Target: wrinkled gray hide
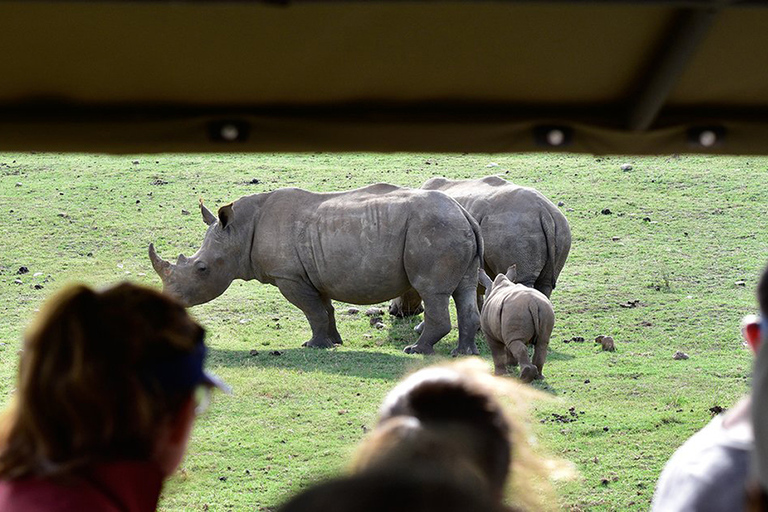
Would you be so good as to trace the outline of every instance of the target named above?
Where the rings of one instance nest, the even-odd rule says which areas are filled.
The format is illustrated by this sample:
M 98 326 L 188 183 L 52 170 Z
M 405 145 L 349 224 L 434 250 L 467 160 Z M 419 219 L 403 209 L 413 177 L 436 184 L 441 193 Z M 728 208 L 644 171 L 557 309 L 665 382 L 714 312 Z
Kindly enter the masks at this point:
M 204 221 L 209 225 L 202 247 L 190 258 L 181 255 L 175 265 L 160 259 L 150 245 L 150 258 L 164 285 L 164 291 L 190 306 L 210 301 L 223 293 L 234 279 L 255 280 L 277 286 L 282 294 L 305 314 L 312 328 L 312 338 L 304 345 L 314 347 L 330 347 L 342 341 L 336 327 L 332 299 L 355 304 L 372 304 L 394 298 L 413 288 L 423 298 L 426 325 L 416 344 L 405 349 L 410 353 L 434 353 L 433 345 L 450 331 L 449 300 L 452 295 L 458 312 L 459 342 L 454 354 L 478 354 L 473 337 L 480 326 L 475 294 L 478 268 L 482 257 L 482 240 L 477 222 L 452 199 L 441 192 L 407 189 L 385 184 L 376 184 L 352 191 L 332 193 L 316 193 L 290 188 L 244 197 L 220 209 L 217 218 L 200 203 Z
M 493 282 L 481 268 L 479 275 L 479 281 L 487 290 L 485 303 L 481 313 L 481 328 L 491 349 L 496 375 L 507 374 L 507 365 L 520 365 L 520 379 L 526 382 L 543 377 L 542 372 L 555 319 L 552 304 L 544 294 L 535 289 L 514 283 L 514 266 L 508 270 L 508 274 L 498 274 Z M 533 345 L 534 349 L 533 365 L 528 356 L 528 345 Z
M 537 289 L 549 297 L 563 268 L 571 246 L 571 232 L 566 218 L 555 205 L 535 189 L 518 186 L 496 176 L 470 180 L 451 180 L 444 178 L 433 178 L 422 184 L 422 189 L 441 190 L 458 201 L 475 219 L 480 225 L 485 244 L 484 259 L 484 268 L 489 275 L 504 273 L 510 265 L 517 265 L 517 282 Z M 390 313 L 396 316 L 410 316 L 418 313 L 419 297 L 413 290 L 390 303 Z M 482 287 L 478 291 L 478 304 L 482 306 Z

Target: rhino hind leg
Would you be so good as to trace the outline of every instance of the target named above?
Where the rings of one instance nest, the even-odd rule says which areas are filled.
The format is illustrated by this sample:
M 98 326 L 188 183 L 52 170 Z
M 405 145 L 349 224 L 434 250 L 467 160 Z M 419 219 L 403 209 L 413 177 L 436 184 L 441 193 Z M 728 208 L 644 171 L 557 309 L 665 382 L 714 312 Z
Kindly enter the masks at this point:
M 520 379 L 524 382 L 530 382 L 539 376 L 539 371 L 535 365 L 530 362 L 527 345 L 519 340 L 514 340 L 510 341 L 505 341 L 505 345 L 510 353 L 520 365 Z
M 341 343 L 341 339 L 335 327 L 335 320 L 333 316 L 333 308 L 328 299 L 322 297 L 316 289 L 309 285 L 295 281 L 281 280 L 276 283 L 282 295 L 290 302 L 296 306 L 303 312 L 310 324 L 312 331 L 312 338 L 301 346 L 317 348 L 334 348 L 333 330 Z
M 338 331 L 335 319 L 335 311 L 331 299 L 327 297 L 322 298 L 328 317 L 329 321 L 328 335 L 332 342 L 339 345 L 343 344 L 343 341 L 339 332 Z
M 452 356 L 463 355 L 479 355 L 479 351 L 476 345 L 475 338 L 480 326 L 480 322 L 476 298 L 477 291 L 475 282 L 463 280 L 459 288 L 455 291 L 453 295 L 456 306 L 459 331 L 459 341 L 457 347 L 452 352 Z
M 506 346 L 500 341 L 486 334 L 486 340 L 491 352 L 494 365 L 494 371 L 495 375 L 505 375 L 508 373 L 507 366 L 508 363 Z
M 445 294 L 433 294 L 435 295 L 424 296 L 424 327 L 416 343 L 416 344 L 405 347 L 404 351 L 410 354 L 415 353 L 428 355 L 434 353 L 433 345 L 450 332 L 451 328 L 449 309 L 449 295 Z

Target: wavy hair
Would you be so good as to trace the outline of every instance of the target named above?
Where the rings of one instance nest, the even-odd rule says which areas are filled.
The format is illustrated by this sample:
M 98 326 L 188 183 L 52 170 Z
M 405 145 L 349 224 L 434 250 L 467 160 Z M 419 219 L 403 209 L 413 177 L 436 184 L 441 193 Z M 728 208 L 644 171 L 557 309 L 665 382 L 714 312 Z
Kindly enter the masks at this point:
M 78 284 L 68 287 L 49 300 L 33 325 L 27 331 L 19 365 L 17 390 L 0 423 L 0 479 L 14 479 L 28 476 L 55 477 L 71 474 L 94 462 L 124 459 L 145 460 L 151 458 L 159 428 L 179 410 L 192 393 L 191 389 L 168 390 L 157 377 L 157 364 L 191 353 L 202 340 L 204 332 L 179 303 L 153 290 L 124 282 L 99 292 Z

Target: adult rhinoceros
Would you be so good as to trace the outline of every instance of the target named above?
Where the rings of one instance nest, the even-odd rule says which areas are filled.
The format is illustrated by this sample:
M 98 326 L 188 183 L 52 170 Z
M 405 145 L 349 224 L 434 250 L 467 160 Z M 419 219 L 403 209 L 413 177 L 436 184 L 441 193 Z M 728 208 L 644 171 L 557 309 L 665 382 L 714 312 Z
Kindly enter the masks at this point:
M 571 234 L 569 225 L 565 217 L 555 205 L 535 189 L 516 185 L 494 175 L 480 179 L 466 180 L 451 180 L 440 177 L 430 179 L 422 185 L 422 189 L 443 191 L 462 205 L 480 225 L 485 244 L 484 255 L 484 268 L 489 275 L 504 273 L 512 264 L 517 266 L 517 283 L 536 288 L 549 298 L 569 253 L 571 244 Z M 417 293 L 412 290 L 390 304 L 390 313 L 397 316 L 410 316 L 419 313 L 420 301 Z
M 357 190 L 331 193 L 314 193 L 292 187 L 244 197 L 220 208 L 216 217 L 200 202 L 203 219 L 209 226 L 200 249 L 190 257 L 180 255 L 175 265 L 161 259 L 150 243 L 149 254 L 154 268 L 162 279 L 165 291 L 188 306 L 204 303 L 221 295 L 234 279 L 255 280 L 277 286 L 285 298 L 302 310 L 311 325 L 312 337 L 304 346 L 327 348 L 342 341 L 335 322 L 332 299 L 357 304 L 373 304 L 390 299 L 414 288 L 424 300 L 425 327 L 416 344 L 405 348 L 408 353 L 434 353 L 433 345 L 450 331 L 449 300 L 452 295 L 456 304 L 459 328 L 459 343 L 453 354 L 477 354 L 474 337 L 480 325 L 476 300 L 477 272 L 482 258 L 483 244 L 478 225 L 461 206 L 442 192 L 406 189 L 386 184 L 374 184 Z

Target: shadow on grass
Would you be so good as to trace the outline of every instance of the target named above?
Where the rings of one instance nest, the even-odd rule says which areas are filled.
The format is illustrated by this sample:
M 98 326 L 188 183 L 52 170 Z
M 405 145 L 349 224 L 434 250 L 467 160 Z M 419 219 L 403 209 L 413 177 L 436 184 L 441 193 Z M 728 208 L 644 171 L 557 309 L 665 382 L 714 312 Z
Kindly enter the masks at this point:
M 208 362 L 213 366 L 220 366 L 234 368 L 282 368 L 307 372 L 318 372 L 377 379 L 396 380 L 400 378 L 413 366 L 421 363 L 421 356 L 401 356 L 373 351 L 357 351 L 325 350 L 302 348 L 276 350 L 260 350 L 254 356 L 248 350 L 224 350 L 215 348 L 210 351 Z

